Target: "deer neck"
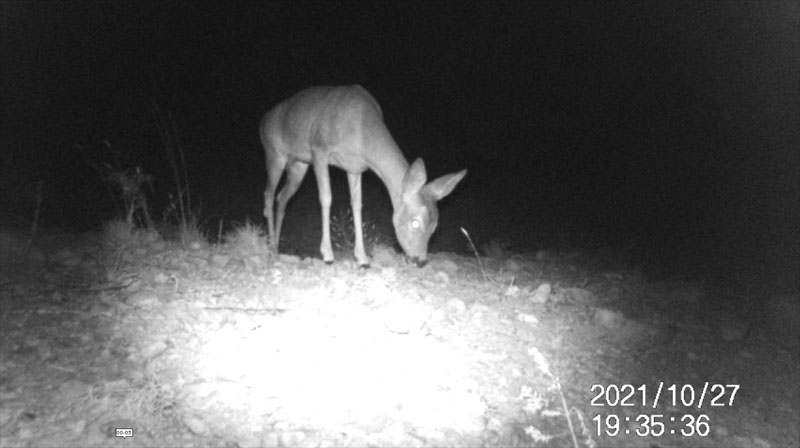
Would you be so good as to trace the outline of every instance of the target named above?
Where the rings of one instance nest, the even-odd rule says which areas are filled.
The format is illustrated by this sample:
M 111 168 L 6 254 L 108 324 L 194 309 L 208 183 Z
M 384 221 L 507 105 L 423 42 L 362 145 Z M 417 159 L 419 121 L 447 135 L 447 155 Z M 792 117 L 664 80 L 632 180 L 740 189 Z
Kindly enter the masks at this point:
M 397 210 L 402 201 L 402 189 L 404 177 L 409 167 L 409 164 L 392 138 L 388 133 L 381 140 L 379 144 L 374 144 L 370 159 L 370 165 L 372 169 L 382 181 L 389 192 L 394 210 Z

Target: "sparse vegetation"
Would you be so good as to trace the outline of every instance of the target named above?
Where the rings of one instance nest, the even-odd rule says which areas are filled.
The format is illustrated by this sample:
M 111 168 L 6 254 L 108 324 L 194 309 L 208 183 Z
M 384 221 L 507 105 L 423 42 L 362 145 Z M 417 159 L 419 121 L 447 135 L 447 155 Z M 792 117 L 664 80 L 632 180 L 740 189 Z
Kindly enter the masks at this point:
M 488 242 L 481 245 L 481 251 L 487 256 L 494 259 L 499 260 L 503 260 L 509 257 L 511 253 L 510 249 L 510 244 L 503 239 L 499 239 L 495 237 L 489 240 Z
M 591 436 L 591 432 L 586 425 L 582 414 L 580 410 L 576 408 L 570 408 L 567 403 L 560 380 L 552 371 L 549 363 L 542 353 L 535 347 L 529 350 L 528 354 L 532 356 L 534 363 L 538 369 L 552 381 L 552 387 L 557 393 L 559 397 L 563 412 L 568 424 L 571 438 L 574 448 L 580 448 L 581 446 L 578 441 L 575 428 L 571 416 L 572 410 L 578 415 L 581 426 L 581 435 L 585 442 L 584 446 L 587 448 L 595 448 L 598 446 Z
M 152 188 L 153 177 L 143 171 L 140 167 L 130 168 L 124 168 L 106 163 L 99 164 L 92 162 L 88 162 L 98 173 L 108 188 L 119 213 L 119 218 L 132 225 L 148 228 L 154 227 L 147 198 L 147 187 Z M 110 148 L 110 143 L 105 142 L 106 146 Z
M 114 151 L 110 142 L 104 140 L 103 145 L 111 154 L 113 162 L 98 162 L 86 154 L 83 147 L 78 146 L 79 150 L 84 153 L 84 162 L 96 171 L 104 182 L 117 209 L 119 221 L 127 223 L 125 227 L 119 222 L 112 222 L 104 229 L 107 242 L 119 243 L 128 239 L 127 235 L 133 233 L 134 228 L 142 228 L 153 232 L 157 230 L 165 240 L 178 240 L 185 246 L 201 244 L 207 244 L 207 238 L 204 231 L 200 225 L 197 210 L 193 207 L 184 152 L 170 113 L 163 113 L 159 107 L 154 104 L 153 113 L 163 144 L 163 148 L 172 172 L 175 191 L 167 193 L 168 203 L 160 215 L 159 224 L 155 224 L 149 198 L 153 193 L 154 176 L 148 173 L 141 167 L 132 163 L 122 163 L 121 151 Z
M 105 261 L 103 262 L 106 280 L 117 280 L 125 262 L 124 257 L 130 254 L 132 248 L 146 247 L 158 241 L 163 241 L 160 235 L 154 228 L 138 228 L 132 223 L 122 219 L 116 219 L 104 223 L 101 239 L 104 250 L 103 257 Z
M 191 216 L 193 211 L 187 171 L 184 153 L 175 124 L 169 111 L 163 114 L 157 103 L 154 102 L 152 110 L 162 141 L 163 147 L 169 161 L 170 166 L 172 170 L 174 184 L 176 191 L 176 195 L 172 197 L 171 205 L 177 204 L 177 210 L 179 213 L 181 223 L 184 229 L 188 228 L 193 218 Z
M 38 229 L 41 211 L 42 197 L 42 182 L 38 181 L 36 188 L 36 205 L 33 219 L 31 225 L 30 235 L 23 254 L 23 264 L 27 259 L 28 255 L 30 252 L 31 246 L 36 235 Z
M 267 254 L 269 253 L 265 231 L 261 226 L 254 224 L 247 220 L 244 224 L 236 226 L 231 232 L 225 235 L 224 240 L 236 253 L 248 253 Z
M 331 217 L 330 224 L 331 240 L 334 251 L 338 257 L 346 257 L 353 254 L 355 238 L 354 220 L 350 207 L 345 207 Z M 374 247 L 379 244 L 390 245 L 393 237 L 382 234 L 374 223 L 367 219 L 363 219 L 362 227 L 365 249 L 368 254 L 371 253 Z
M 484 280 L 489 280 L 489 279 L 479 254 L 475 246 L 466 229 L 462 227 L 460 229 L 467 239 L 478 261 Z

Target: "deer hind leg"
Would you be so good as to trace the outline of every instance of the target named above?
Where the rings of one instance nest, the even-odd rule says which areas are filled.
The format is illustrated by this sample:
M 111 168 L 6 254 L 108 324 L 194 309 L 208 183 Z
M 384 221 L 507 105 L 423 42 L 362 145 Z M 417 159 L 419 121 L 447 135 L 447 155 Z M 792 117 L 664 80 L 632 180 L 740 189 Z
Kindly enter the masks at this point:
M 369 267 L 369 259 L 366 254 L 363 241 L 362 218 L 362 200 L 361 177 L 360 173 L 356 174 L 348 173 L 348 177 L 351 201 L 351 206 L 353 215 L 355 240 L 354 249 L 354 255 L 360 267 Z
M 274 209 L 275 192 L 286 165 L 287 161 L 285 157 L 281 157 L 273 150 L 267 147 L 267 182 L 264 194 L 264 205 L 263 216 L 267 219 L 268 227 L 268 244 L 273 251 L 277 254 L 279 237 L 276 231 Z
M 296 192 L 301 184 L 308 169 L 308 164 L 296 161 L 288 165 L 286 170 L 287 174 L 285 185 L 278 194 L 277 203 L 276 230 L 276 238 L 279 239 L 281 234 L 282 224 L 285 214 L 286 205 Z

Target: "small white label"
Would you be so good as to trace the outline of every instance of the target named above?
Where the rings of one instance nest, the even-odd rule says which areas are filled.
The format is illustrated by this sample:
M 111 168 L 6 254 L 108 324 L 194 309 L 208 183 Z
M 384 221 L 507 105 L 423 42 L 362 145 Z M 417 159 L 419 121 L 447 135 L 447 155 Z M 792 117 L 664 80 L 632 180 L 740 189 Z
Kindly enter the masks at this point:
M 115 436 L 118 437 L 122 437 L 123 439 L 127 437 L 133 437 L 133 428 L 116 428 L 115 431 Z

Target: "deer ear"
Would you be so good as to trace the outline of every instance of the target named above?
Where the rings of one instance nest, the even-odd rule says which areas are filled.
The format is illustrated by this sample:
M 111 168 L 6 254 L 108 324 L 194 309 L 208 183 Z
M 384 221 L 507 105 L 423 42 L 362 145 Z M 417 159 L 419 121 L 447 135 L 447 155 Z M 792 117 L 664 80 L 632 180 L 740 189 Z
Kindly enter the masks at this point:
M 442 176 L 433 181 L 424 187 L 423 193 L 427 194 L 434 198 L 437 201 L 448 195 L 464 177 L 467 173 L 466 168 L 458 173 L 454 173 Z
M 425 167 L 421 158 L 417 158 L 411 165 L 405 174 L 403 181 L 403 194 L 404 196 L 417 194 L 425 185 L 427 178 Z

